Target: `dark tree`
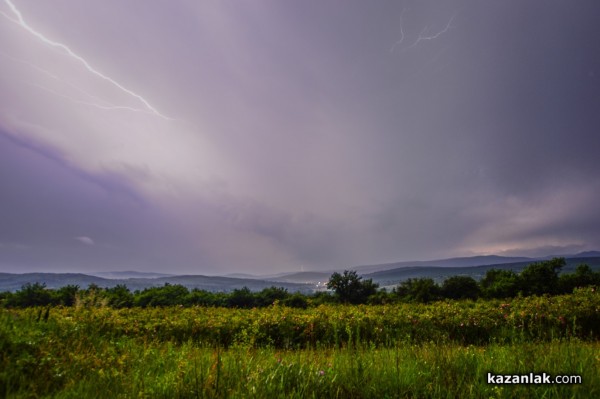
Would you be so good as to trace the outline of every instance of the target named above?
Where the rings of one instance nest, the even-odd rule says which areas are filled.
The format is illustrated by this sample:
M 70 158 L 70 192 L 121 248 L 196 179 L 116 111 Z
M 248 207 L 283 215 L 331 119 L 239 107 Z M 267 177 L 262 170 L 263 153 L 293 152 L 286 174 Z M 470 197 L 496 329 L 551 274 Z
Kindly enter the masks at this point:
M 390 303 L 394 302 L 396 298 L 390 293 L 387 292 L 385 288 L 381 288 L 383 289 L 378 290 L 375 294 L 370 296 L 368 300 L 368 304 L 373 305 L 381 305 Z
M 589 265 L 585 264 L 580 264 L 576 269 L 575 273 L 567 274 L 560 274 L 558 284 L 560 293 L 571 293 L 576 288 L 590 286 L 600 286 L 600 272 L 593 272 Z
M 73 306 L 75 303 L 77 294 L 79 291 L 79 285 L 67 285 L 62 287 L 54 292 L 55 300 L 56 303 L 65 306 Z
M 394 292 L 400 299 L 411 302 L 427 303 L 436 300 L 440 299 L 440 287 L 430 278 L 411 278 L 403 282 L 394 289 Z
M 134 303 L 134 296 L 127 287 L 127 286 L 123 284 L 119 284 L 112 288 L 108 288 L 105 290 L 105 294 L 108 300 L 108 304 L 113 307 L 118 308 L 125 308 L 132 307 Z
M 327 288 L 333 290 L 336 296 L 340 302 L 353 304 L 366 303 L 369 297 L 377 292 L 378 284 L 373 283 L 371 279 L 362 280 L 362 277 L 357 275 L 356 271 L 350 271 L 346 270 L 341 274 L 336 272 L 332 274 L 327 284 Z
M 483 295 L 488 298 L 507 298 L 516 296 L 520 289 L 520 278 L 513 270 L 493 269 L 489 269 L 480 283 Z
M 301 294 L 297 292 L 291 295 L 290 295 L 282 301 L 282 304 L 289 307 L 306 309 L 308 306 L 308 301 L 305 295 Z
M 20 307 L 39 306 L 44 306 L 52 304 L 52 294 L 46 288 L 46 284 L 34 283 L 32 284 L 28 283 L 21 287 L 21 291 L 17 291 L 15 295 Z
M 533 295 L 554 294 L 558 293 L 558 285 L 559 279 L 558 275 L 562 267 L 566 265 L 565 258 L 553 258 L 552 260 L 533 263 L 529 265 L 521 272 L 520 277 L 523 293 L 526 295 Z
M 172 285 L 167 283 L 162 287 L 155 287 L 144 289 L 143 291 L 136 295 L 134 300 L 136 305 L 144 307 L 149 306 L 163 306 L 184 305 L 189 293 L 187 288 L 178 284 Z
M 468 276 L 453 276 L 444 281 L 441 288 L 441 293 L 445 298 L 456 299 L 475 299 L 479 297 L 480 293 L 480 289 L 476 280 Z
M 53 299 L 51 292 L 47 289 L 45 284 L 36 282 L 32 284 L 28 283 L 22 286 L 22 288 L 13 295 L 8 298 L 7 306 L 16 307 L 21 307 L 44 306 L 52 304 Z
M 290 295 L 285 288 L 272 286 L 272 287 L 265 288 L 261 291 L 255 294 L 256 302 L 256 306 L 263 307 L 270 306 L 276 301 L 282 301 L 286 299 Z
M 187 303 L 191 305 L 207 306 L 218 307 L 222 307 L 226 306 L 227 294 L 221 292 L 217 293 L 210 292 L 205 290 L 195 288 L 189 293 Z
M 318 306 L 324 304 L 330 304 L 335 302 L 337 298 L 329 292 L 327 291 L 317 291 L 311 295 L 311 304 L 315 306 Z
M 240 308 L 251 308 L 256 306 L 256 301 L 254 295 L 248 287 L 244 287 L 240 289 L 236 289 L 230 293 L 227 299 L 227 304 L 229 307 Z

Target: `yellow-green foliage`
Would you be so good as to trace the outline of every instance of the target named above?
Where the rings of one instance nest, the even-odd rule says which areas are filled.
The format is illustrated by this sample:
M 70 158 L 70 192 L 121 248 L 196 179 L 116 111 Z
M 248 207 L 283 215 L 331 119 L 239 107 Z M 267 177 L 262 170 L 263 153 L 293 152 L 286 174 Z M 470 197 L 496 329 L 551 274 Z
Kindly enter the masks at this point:
M 193 307 L 141 308 L 115 310 L 108 308 L 52 308 L 51 317 L 68 340 L 71 334 L 100 334 L 116 338 L 123 336 L 165 341 L 182 342 L 192 341 L 198 344 L 225 347 L 236 345 L 283 348 L 330 347 L 351 346 L 358 342 L 388 347 L 398 342 L 418 343 L 423 342 L 454 342 L 462 344 L 478 344 L 573 337 L 596 339 L 600 331 L 600 295 L 592 289 L 582 289 L 573 294 L 560 296 L 519 298 L 504 302 L 498 300 L 484 301 L 451 301 L 421 304 L 361 305 L 356 306 L 326 305 L 303 310 L 274 305 L 268 308 L 236 309 Z M 21 315 L 39 311 L 4 311 L 4 313 Z
M 427 305 L 405 304 L 370 306 L 322 306 L 306 310 L 275 306 L 260 309 L 186 308 L 176 307 L 140 309 L 82 308 L 44 308 L 0 311 L 0 396 L 13 397 L 430 397 L 592 397 L 600 395 L 599 365 L 600 295 L 590 288 L 566 296 L 517 298 L 509 302 L 493 301 L 440 302 Z M 546 372 L 556 374 L 582 374 L 584 383 L 580 386 L 527 386 L 501 387 L 485 384 L 487 371 L 502 373 Z

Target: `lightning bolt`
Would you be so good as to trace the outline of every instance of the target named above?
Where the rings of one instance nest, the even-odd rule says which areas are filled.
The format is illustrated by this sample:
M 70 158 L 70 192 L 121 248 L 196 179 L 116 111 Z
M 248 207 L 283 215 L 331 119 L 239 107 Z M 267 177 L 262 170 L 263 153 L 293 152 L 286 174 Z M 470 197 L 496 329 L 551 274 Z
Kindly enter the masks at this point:
M 390 53 L 393 53 L 396 47 L 401 45 L 403 43 L 405 36 L 403 29 L 402 14 L 403 16 L 404 10 L 405 9 L 403 9 L 400 15 L 399 21 L 400 33 L 400 39 L 394 43 L 390 49 Z
M 24 60 L 13 57 L 1 51 L 0 50 L 0 55 L 15 62 L 21 63 L 55 80 L 67 85 L 75 90 L 92 99 L 99 102 L 103 102 L 110 105 L 104 105 L 96 103 L 88 102 L 76 99 L 43 86 L 32 83 L 27 83 L 30 85 L 37 88 L 79 104 L 86 105 L 105 110 L 127 110 L 135 112 L 139 112 L 148 114 L 152 112 L 145 109 L 141 109 L 125 106 L 118 106 L 89 93 L 77 86 L 69 82 L 64 80 L 50 72 L 36 65 Z
M 427 40 L 433 40 L 437 38 L 448 31 L 450 29 L 452 21 L 453 21 L 456 15 L 453 15 L 447 24 L 444 29 L 433 35 L 430 35 L 426 36 L 425 33 L 430 29 L 426 26 L 420 33 L 417 39 L 409 48 L 409 49 L 414 47 L 418 45 L 419 42 Z
M 15 20 L 3 12 L 0 13 L 6 18 L 20 26 L 47 45 L 58 48 L 64 51 L 66 54 L 80 63 L 91 73 L 108 82 L 122 91 L 137 99 L 153 114 L 167 120 L 172 119 L 161 113 L 156 109 L 142 96 L 128 89 L 113 79 L 105 75 L 93 67 L 82 57 L 70 49 L 67 45 L 51 40 L 30 26 L 24 19 L 20 12 L 11 0 L 5 0 L 5 2 L 9 7 L 16 18 Z
M 0 55 L 11 60 L 15 62 L 21 63 L 30 67 L 38 71 L 51 78 L 56 80 L 60 80 L 59 77 L 44 69 L 38 66 L 27 61 L 16 58 L 8 54 L 1 51 L 0 50 Z
M 149 111 L 137 109 L 132 107 L 112 105 L 107 106 L 95 103 L 89 102 L 84 101 L 73 98 L 62 93 L 57 92 L 44 86 L 33 83 L 27 83 L 30 85 L 59 97 L 63 98 L 78 104 L 89 106 L 104 110 L 126 110 L 136 112 L 148 113 Z M 94 98 L 91 94 L 90 96 Z

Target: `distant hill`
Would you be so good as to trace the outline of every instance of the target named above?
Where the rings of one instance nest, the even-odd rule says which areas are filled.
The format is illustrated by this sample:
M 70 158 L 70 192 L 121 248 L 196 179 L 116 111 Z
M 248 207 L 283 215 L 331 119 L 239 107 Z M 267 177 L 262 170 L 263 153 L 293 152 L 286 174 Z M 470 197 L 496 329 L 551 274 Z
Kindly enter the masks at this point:
M 428 277 L 440 282 L 449 277 L 457 275 L 471 276 L 477 280 L 481 279 L 487 271 L 493 268 L 512 270 L 518 273 L 529 264 L 549 258 L 535 258 L 488 256 L 480 256 L 476 257 L 444 259 L 440 260 L 428 261 L 402 262 L 386 264 L 363 266 L 347 269 L 357 271 L 357 273 L 365 278 L 370 278 L 382 286 L 392 286 L 410 278 Z M 300 272 L 287 274 L 271 279 L 275 281 L 304 283 L 317 285 L 321 281 L 321 288 L 328 281 L 333 271 L 325 272 Z M 567 265 L 563 268 L 563 273 L 572 273 L 578 264 L 586 263 L 594 269 L 600 270 L 600 257 L 583 257 L 578 255 L 566 258 Z
M 586 252 L 581 252 L 577 254 L 565 256 L 565 257 L 572 258 L 589 258 L 600 257 L 600 251 L 584 251 Z
M 408 261 L 373 265 L 359 266 L 353 269 L 361 273 L 366 273 L 394 269 L 402 267 L 428 266 L 437 267 L 462 267 L 477 266 L 523 262 L 532 262 L 536 260 L 535 258 L 519 257 L 506 257 L 494 255 L 490 255 L 486 256 L 461 257 L 426 261 Z
M 259 277 L 253 276 L 251 278 L 260 278 L 274 281 L 304 283 L 308 283 L 327 282 L 332 273 L 347 270 L 353 270 L 362 275 L 376 272 L 401 268 L 409 268 L 436 267 L 447 268 L 464 267 L 522 262 L 532 262 L 536 259 L 523 257 L 505 257 L 492 255 L 490 256 L 480 256 L 455 258 L 427 261 L 407 261 L 391 263 L 359 266 L 340 269 L 335 269 L 324 271 L 314 271 L 283 273 Z M 233 277 L 239 275 L 228 275 Z
M 180 284 L 190 289 L 196 288 L 216 292 L 227 292 L 245 287 L 253 291 L 258 291 L 273 286 L 282 287 L 291 292 L 312 292 L 312 285 L 289 282 L 281 282 L 262 280 L 213 276 L 191 275 L 161 277 L 151 278 L 106 278 L 83 274 L 65 273 L 28 273 L 22 274 L 0 273 L 0 291 L 14 291 L 18 290 L 27 283 L 43 283 L 49 288 L 58 288 L 68 285 L 77 285 L 81 288 L 87 288 L 91 283 L 103 288 L 110 288 L 119 284 L 126 285 L 131 291 L 140 290 L 150 287 L 161 286 L 165 284 Z
M 16 291 L 28 283 L 44 283 L 49 288 L 58 288 L 68 285 L 75 285 L 86 289 L 91 283 L 103 287 L 113 287 L 119 284 L 125 285 L 132 291 L 167 284 L 179 284 L 191 289 L 196 288 L 216 292 L 227 292 L 245 287 L 253 291 L 257 291 L 273 286 L 286 288 L 290 292 L 300 292 L 307 293 L 323 288 L 334 271 L 320 271 L 285 273 L 267 276 L 256 276 L 239 274 L 236 276 L 170 275 L 164 274 L 127 271 L 123 272 L 101 272 L 94 275 L 75 273 L 28 273 L 22 274 L 0 273 L 0 291 Z M 512 270 L 518 272 L 531 263 L 544 259 L 494 256 L 479 256 L 475 257 L 456 258 L 428 261 L 402 262 L 349 268 L 365 278 L 369 278 L 383 287 L 392 287 L 409 278 L 428 277 L 440 282 L 449 277 L 458 275 L 469 276 L 479 280 L 492 268 Z M 590 251 L 573 255 L 565 256 L 567 265 L 563 268 L 562 273 L 572 273 L 579 264 L 586 263 L 594 270 L 600 270 L 600 251 Z
M 246 279 L 261 279 L 261 277 L 255 275 L 243 273 L 233 273 L 229 274 L 223 275 L 223 277 L 237 278 Z
M 154 286 L 161 286 L 166 283 L 173 284 L 179 284 L 191 289 L 196 288 L 216 292 L 227 292 L 245 287 L 253 291 L 258 291 L 273 286 L 282 287 L 291 292 L 310 292 L 313 286 L 303 284 L 284 282 L 279 282 L 270 280 L 250 279 L 215 276 L 189 275 L 182 275 L 169 277 L 150 279 L 129 279 L 126 284 L 134 286 L 139 285 L 145 285 L 150 283 Z
M 310 272 L 299 272 L 288 274 L 281 276 L 273 278 L 270 280 L 284 282 L 309 283 L 327 282 L 333 272 L 319 272 L 314 271 Z
M 440 283 L 447 278 L 453 276 L 469 276 L 477 280 L 482 279 L 489 269 L 501 269 L 519 272 L 527 266 L 536 261 L 517 262 L 498 264 L 474 266 L 454 267 L 428 266 L 417 266 L 405 267 L 365 274 L 363 274 L 363 278 L 370 278 L 375 282 L 383 286 L 394 286 L 405 280 L 412 278 L 431 278 Z M 572 258 L 565 258 L 566 266 L 562 269 L 562 273 L 570 273 L 574 272 L 577 266 L 583 263 L 587 264 L 594 270 L 600 270 L 600 257 L 579 258 L 576 257 Z
M 0 273 L 0 291 L 16 291 L 26 284 L 43 283 L 49 288 L 59 288 L 68 285 L 77 285 L 82 288 L 86 288 L 89 284 L 95 284 L 101 287 L 112 287 L 120 283 L 116 280 L 111 280 L 95 276 L 77 273 L 26 273 L 22 274 Z
M 99 272 L 89 273 L 89 275 L 94 276 L 100 277 L 108 279 L 118 279 L 141 278 L 157 278 L 174 276 L 171 274 L 158 273 L 148 272 L 126 271 L 110 271 L 106 272 Z

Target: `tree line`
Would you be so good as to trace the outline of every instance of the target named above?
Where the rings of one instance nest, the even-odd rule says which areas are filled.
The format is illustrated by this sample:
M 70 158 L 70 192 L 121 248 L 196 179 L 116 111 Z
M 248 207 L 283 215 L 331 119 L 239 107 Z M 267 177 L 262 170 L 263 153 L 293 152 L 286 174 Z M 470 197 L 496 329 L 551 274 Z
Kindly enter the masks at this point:
M 163 286 L 130 291 L 125 284 L 105 289 L 91 283 L 86 290 L 74 285 L 69 285 L 56 289 L 49 289 L 42 283 L 28 283 L 16 292 L 0 292 L 0 306 L 8 307 L 55 306 L 83 306 L 87 307 L 106 306 L 117 308 L 175 306 L 197 306 L 243 308 L 266 307 L 276 303 L 283 306 L 302 308 L 328 303 L 359 304 L 381 304 L 397 302 L 409 302 L 424 303 L 447 299 L 509 298 L 519 296 L 542 295 L 558 295 L 572 292 L 575 287 L 600 286 L 600 272 L 595 272 L 586 264 L 579 265 L 573 273 L 559 273 L 566 263 L 564 258 L 555 258 L 551 260 L 532 263 L 519 273 L 504 269 L 490 269 L 479 282 L 470 276 L 453 276 L 438 284 L 431 278 L 412 278 L 402 282 L 390 291 L 381 288 L 370 279 L 364 279 L 354 271 L 332 274 L 327 284 L 328 291 L 323 291 L 312 294 L 290 293 L 284 288 L 274 286 L 255 292 L 246 287 L 228 292 L 213 292 L 197 289 L 189 289 L 182 285 L 167 283 Z

